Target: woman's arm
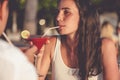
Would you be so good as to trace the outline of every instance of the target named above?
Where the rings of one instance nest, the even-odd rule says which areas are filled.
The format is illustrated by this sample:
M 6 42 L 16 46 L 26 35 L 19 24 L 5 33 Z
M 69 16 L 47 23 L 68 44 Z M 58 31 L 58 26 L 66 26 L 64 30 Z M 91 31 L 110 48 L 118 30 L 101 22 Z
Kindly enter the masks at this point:
M 118 70 L 117 55 L 117 51 L 118 53 L 116 46 L 115 48 L 115 44 L 112 40 L 108 39 L 103 39 L 102 44 L 102 56 L 103 70 L 103 74 L 104 78 L 103 76 L 104 80 L 120 80 L 119 70 Z

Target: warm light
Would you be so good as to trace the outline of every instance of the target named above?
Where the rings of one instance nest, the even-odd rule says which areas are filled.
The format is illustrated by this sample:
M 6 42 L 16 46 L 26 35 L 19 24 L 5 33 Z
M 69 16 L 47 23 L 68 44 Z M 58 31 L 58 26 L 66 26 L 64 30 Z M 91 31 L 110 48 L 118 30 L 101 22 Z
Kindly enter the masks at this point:
M 40 19 L 39 22 L 40 25 L 44 25 L 46 23 L 45 19 Z

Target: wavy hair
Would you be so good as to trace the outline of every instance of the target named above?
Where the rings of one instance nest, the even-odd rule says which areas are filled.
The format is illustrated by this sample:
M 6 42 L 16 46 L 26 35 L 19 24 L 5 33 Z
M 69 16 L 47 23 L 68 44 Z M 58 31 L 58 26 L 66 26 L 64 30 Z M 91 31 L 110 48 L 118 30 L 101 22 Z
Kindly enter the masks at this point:
M 76 33 L 76 37 L 78 37 L 78 44 L 76 48 L 77 53 L 78 57 L 79 70 L 79 74 L 82 80 L 88 80 L 88 77 L 91 76 L 95 76 L 102 72 L 101 55 L 101 47 L 100 30 L 101 30 L 100 27 L 99 14 L 95 6 L 91 4 L 88 0 L 87 1 L 85 0 L 74 0 L 79 10 L 80 18 L 79 25 L 78 29 Z

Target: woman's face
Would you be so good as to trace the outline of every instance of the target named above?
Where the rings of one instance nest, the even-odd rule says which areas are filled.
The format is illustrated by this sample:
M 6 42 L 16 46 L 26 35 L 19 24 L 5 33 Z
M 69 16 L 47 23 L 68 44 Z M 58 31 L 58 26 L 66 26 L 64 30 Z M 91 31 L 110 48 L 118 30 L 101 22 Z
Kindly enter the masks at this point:
M 1 16 L 0 21 L 0 36 L 2 34 L 5 28 L 7 22 L 8 16 L 8 1 L 4 1 L 0 7 L 0 18 Z
M 79 13 L 79 11 L 74 1 L 75 0 L 61 0 L 58 6 L 59 13 L 58 14 L 56 19 L 57 19 L 58 26 L 60 26 L 60 29 L 59 27 L 58 32 L 62 35 L 69 35 L 73 34 L 74 35 L 78 28 L 79 18 L 80 18 Z

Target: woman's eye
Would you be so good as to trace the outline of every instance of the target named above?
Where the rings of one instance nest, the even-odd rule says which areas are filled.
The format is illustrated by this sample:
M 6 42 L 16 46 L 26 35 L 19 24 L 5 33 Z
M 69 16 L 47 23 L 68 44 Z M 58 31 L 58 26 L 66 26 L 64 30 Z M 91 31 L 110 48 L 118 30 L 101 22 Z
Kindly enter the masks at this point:
M 64 16 L 65 14 L 66 16 L 70 14 L 71 13 L 67 10 L 65 10 L 64 12 Z

